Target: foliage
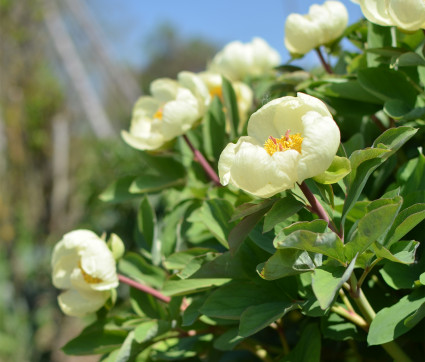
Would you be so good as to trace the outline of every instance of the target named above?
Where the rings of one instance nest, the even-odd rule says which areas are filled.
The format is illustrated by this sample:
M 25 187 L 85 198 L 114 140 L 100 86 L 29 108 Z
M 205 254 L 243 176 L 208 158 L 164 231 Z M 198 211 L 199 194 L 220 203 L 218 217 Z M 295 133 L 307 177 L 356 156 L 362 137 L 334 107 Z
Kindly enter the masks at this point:
M 219 187 L 210 182 L 188 145 L 201 151 L 216 170 L 222 147 L 245 133 L 237 114 L 237 101 L 230 81 L 223 81 L 223 99 L 216 98 L 199 126 L 174 142 L 167 151 L 155 153 L 142 152 L 138 173 L 115 181 L 99 196 L 112 207 L 114 203 L 140 202 L 132 236 L 123 236 L 128 250 L 118 263 L 119 272 L 142 284 L 158 289 L 166 299 L 159 300 L 151 293 L 120 288 L 115 306 L 108 305 L 97 313 L 97 319 L 63 347 L 66 353 L 75 355 L 102 354 L 102 361 L 205 360 L 283 361 L 360 360 L 367 355 L 368 360 L 388 360 L 375 345 L 381 346 L 393 359 L 401 361 L 422 360 L 425 294 L 423 221 L 425 217 L 424 139 L 424 37 L 421 31 L 409 34 L 361 21 L 347 28 L 343 35 L 357 47 L 356 51 L 342 50 L 337 41 L 327 49 L 336 61 L 333 73 L 311 73 L 288 64 L 278 67 L 274 74 L 244 79 L 254 90 L 258 109 L 264 99 L 274 99 L 301 91 L 323 100 L 328 106 L 341 130 L 342 142 L 335 160 L 326 173 L 267 199 L 259 199 L 232 187 Z

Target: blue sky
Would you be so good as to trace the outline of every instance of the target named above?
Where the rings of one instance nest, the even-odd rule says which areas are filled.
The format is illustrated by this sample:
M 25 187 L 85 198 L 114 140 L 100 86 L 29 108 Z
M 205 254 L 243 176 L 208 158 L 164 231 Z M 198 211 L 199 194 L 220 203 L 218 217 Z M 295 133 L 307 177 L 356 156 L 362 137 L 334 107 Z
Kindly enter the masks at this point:
M 288 60 L 289 56 L 283 44 L 284 30 L 284 23 L 287 16 L 293 12 L 304 14 L 308 12 L 309 6 L 315 3 L 322 4 L 325 0 L 255 0 L 217 0 L 213 1 L 193 0 L 155 0 L 151 1 L 141 0 L 90 0 L 90 5 L 94 15 L 101 25 L 106 34 L 112 55 L 121 62 L 140 65 L 147 61 L 143 53 L 143 45 L 147 36 L 152 33 L 159 24 L 168 23 L 173 24 L 183 37 L 201 36 L 211 41 L 221 47 L 232 40 L 249 41 L 255 36 L 259 36 L 263 38 L 281 54 L 283 63 Z M 353 23 L 362 17 L 359 6 L 348 0 L 340 0 L 347 7 L 349 14 L 349 24 Z M 313 53 L 297 64 L 308 66 L 317 63 Z

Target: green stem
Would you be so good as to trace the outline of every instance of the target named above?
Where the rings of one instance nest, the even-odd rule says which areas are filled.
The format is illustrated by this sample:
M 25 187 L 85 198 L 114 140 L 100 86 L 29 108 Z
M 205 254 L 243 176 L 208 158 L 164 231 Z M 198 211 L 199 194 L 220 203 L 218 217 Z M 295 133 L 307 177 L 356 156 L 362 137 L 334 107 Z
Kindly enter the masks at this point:
M 347 297 L 344 292 L 342 288 L 339 290 L 339 294 L 341 298 L 341 299 L 346 306 L 349 312 L 354 312 L 354 307 L 353 309 L 352 305 Z
M 359 289 L 355 283 L 357 289 L 356 293 L 353 294 L 358 296 L 353 298 L 359 308 L 361 313 L 369 325 L 375 317 L 376 315 L 372 307 L 360 287 Z M 398 345 L 395 341 L 392 341 L 381 345 L 384 350 L 397 362 L 413 362 Z
M 332 306 L 330 310 L 352 322 L 367 332 L 369 329 L 369 324 L 359 315 L 353 311 L 353 312 L 347 310 L 341 306 Z
M 366 267 L 358 282 L 357 283 L 357 288 L 361 288 L 362 285 L 366 277 L 370 272 L 376 264 L 382 260 L 382 258 L 377 258 L 372 264 Z

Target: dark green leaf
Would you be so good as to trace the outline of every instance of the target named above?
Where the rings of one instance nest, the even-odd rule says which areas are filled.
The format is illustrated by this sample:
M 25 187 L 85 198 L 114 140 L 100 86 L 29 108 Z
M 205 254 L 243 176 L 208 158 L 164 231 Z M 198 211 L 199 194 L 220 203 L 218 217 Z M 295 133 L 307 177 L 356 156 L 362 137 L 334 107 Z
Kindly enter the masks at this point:
M 231 328 L 220 335 L 214 342 L 214 348 L 215 348 L 221 351 L 228 351 L 233 350 L 235 346 L 239 344 L 241 341 L 245 339 L 245 338 L 238 335 L 238 328 Z
M 370 211 L 358 222 L 356 232 L 354 232 L 351 240 L 345 244 L 345 253 L 347 260 L 352 260 L 356 254 L 361 254 L 369 248 L 378 238 L 383 237 L 391 226 L 401 206 L 402 201 L 400 197 L 396 197 L 391 204 L 384 205 Z
M 228 278 L 206 278 L 202 279 L 195 279 L 173 280 L 169 280 L 165 282 L 162 291 L 164 295 L 170 296 L 185 295 L 199 292 L 212 287 L 223 285 L 231 280 Z
M 138 228 L 140 232 L 143 236 L 144 241 L 145 241 L 149 249 L 147 250 L 152 251 L 153 246 L 155 234 L 156 221 L 156 217 L 155 212 L 149 201 L 148 197 L 145 195 L 142 200 L 139 207 L 137 219 Z
M 134 338 L 138 343 L 142 343 L 150 340 L 167 332 L 171 329 L 171 322 L 166 321 L 162 320 L 149 320 L 142 323 L 137 326 L 134 331 Z
M 404 101 L 408 106 L 413 107 L 416 101 L 417 91 L 405 76 L 404 74 L 395 70 L 384 68 L 367 68 L 358 70 L 358 79 L 361 85 L 368 91 L 385 102 L 392 99 L 398 99 Z
M 284 301 L 280 302 L 272 302 L 250 306 L 242 313 L 240 321 L 239 332 L 239 336 L 247 337 L 265 328 L 282 317 L 287 313 L 292 310 L 299 308 L 298 304 L 295 304 L 289 301 Z
M 156 192 L 166 188 L 182 185 L 186 182 L 186 172 L 184 166 L 178 161 L 172 157 L 159 156 L 155 157 L 151 156 L 150 155 L 148 165 L 144 174 L 136 178 L 130 186 L 130 192 L 139 194 L 141 193 Z
M 377 313 L 375 318 L 372 320 L 367 339 L 369 345 L 378 345 L 390 342 L 404 334 L 411 329 L 412 325 L 407 322 L 408 326 L 404 323 L 405 319 L 417 311 L 425 301 L 425 288 L 417 289 L 411 294 L 404 297 L 395 304 L 388 308 L 384 308 Z
M 157 288 L 161 288 L 163 284 L 166 277 L 166 274 L 164 270 L 147 262 L 141 255 L 131 252 L 129 252 L 119 261 L 118 268 L 121 272 L 129 277 L 138 281 L 152 286 Z
M 327 309 L 333 302 L 339 290 L 342 286 L 350 277 L 355 265 L 356 258 L 355 256 L 347 268 L 337 266 L 325 265 L 315 269 L 312 278 L 312 287 L 315 295 L 319 302 L 320 306 L 323 310 Z
M 404 323 L 406 327 L 411 328 L 412 328 L 417 324 L 424 318 L 425 318 L 425 301 L 416 311 L 414 314 L 405 319 Z
M 279 361 L 282 362 L 296 362 L 300 361 L 307 362 L 319 362 L 321 359 L 321 337 L 319 329 L 316 324 L 308 324 L 304 329 L 301 335 L 301 337 L 294 349 L 286 356 Z
M 226 113 L 229 117 L 231 132 L 231 137 L 235 139 L 238 135 L 239 119 L 239 112 L 238 108 L 236 95 L 231 83 L 224 77 L 222 77 L 222 86 L 223 92 L 224 104 L 226 108 Z
M 94 323 L 83 330 L 80 335 L 70 341 L 62 348 L 63 352 L 69 355 L 79 355 L 102 354 L 110 352 L 121 347 L 127 335 L 127 331 L 115 329 L 107 329 L 102 323 Z
M 223 105 L 218 97 L 214 97 L 210 105 L 202 124 L 203 138 L 203 148 L 207 157 L 212 161 L 218 161 L 220 155 L 226 144 L 226 122 L 225 115 L 223 111 Z
M 264 263 L 257 265 L 257 271 L 261 277 L 267 280 L 273 280 L 314 270 L 317 267 L 309 255 L 306 251 L 294 249 L 279 249 Z
M 109 202 L 120 203 L 136 197 L 140 197 L 141 196 L 130 192 L 130 187 L 133 182 L 137 176 L 127 176 L 122 178 L 121 178 L 109 185 L 99 196 L 100 199 L 105 202 Z
M 290 217 L 296 213 L 304 206 L 301 202 L 296 199 L 290 194 L 274 203 L 271 209 L 267 213 L 264 220 L 263 232 L 267 232 L 273 229 L 275 225 L 285 220 Z

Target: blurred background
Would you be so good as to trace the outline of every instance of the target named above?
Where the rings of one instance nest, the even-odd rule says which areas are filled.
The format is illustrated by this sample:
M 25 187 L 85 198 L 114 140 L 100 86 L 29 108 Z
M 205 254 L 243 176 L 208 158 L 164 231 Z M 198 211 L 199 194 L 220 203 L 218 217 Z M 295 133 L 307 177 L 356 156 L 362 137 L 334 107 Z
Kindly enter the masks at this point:
M 284 18 L 291 12 L 306 13 L 313 0 L 272 0 L 264 1 L 241 0 L 205 2 L 197 0 L 157 0 L 152 2 L 143 0 L 0 0 L 0 315 L 0 361 L 72 361 L 95 360 L 99 358 L 66 357 L 59 348 L 82 329 L 84 321 L 63 316 L 56 303 L 57 291 L 52 287 L 50 279 L 50 257 L 53 246 L 68 231 L 79 228 L 87 228 L 99 233 L 113 231 L 123 238 L 130 237 L 135 213 L 135 205 L 131 203 L 117 205 L 103 204 L 97 196 L 117 177 L 138 172 L 138 153 L 124 144 L 119 135 L 120 129 L 128 128 L 133 104 L 138 97 L 148 91 L 150 82 L 159 77 L 175 77 L 180 70 L 203 71 L 210 58 L 227 43 L 234 40 L 248 42 L 255 36 L 262 37 L 281 54 L 283 64 L 290 59 L 283 45 Z M 347 0 L 342 2 L 348 7 L 351 24 L 361 17 L 359 6 Z M 310 69 L 319 64 L 312 54 L 294 63 Z

